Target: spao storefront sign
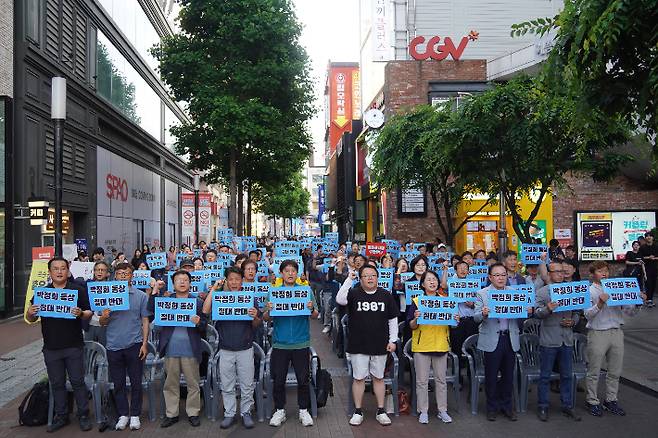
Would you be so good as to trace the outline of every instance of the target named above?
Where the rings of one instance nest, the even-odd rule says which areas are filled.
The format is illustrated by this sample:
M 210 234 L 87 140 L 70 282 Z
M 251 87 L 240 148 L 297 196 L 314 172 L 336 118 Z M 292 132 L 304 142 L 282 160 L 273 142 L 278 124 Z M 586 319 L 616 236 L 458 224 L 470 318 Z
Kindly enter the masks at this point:
M 426 38 L 423 36 L 418 36 L 411 40 L 409 47 L 409 52 L 412 58 L 416 60 L 425 60 L 432 59 L 438 61 L 445 60 L 449 55 L 455 60 L 459 60 L 467 46 L 470 42 L 475 41 L 479 38 L 479 33 L 472 29 L 467 36 L 463 36 L 458 46 L 455 45 L 450 37 L 433 36 L 425 45 Z M 424 46 L 424 50 L 422 53 L 418 50 Z M 440 43 L 443 38 L 443 43 Z

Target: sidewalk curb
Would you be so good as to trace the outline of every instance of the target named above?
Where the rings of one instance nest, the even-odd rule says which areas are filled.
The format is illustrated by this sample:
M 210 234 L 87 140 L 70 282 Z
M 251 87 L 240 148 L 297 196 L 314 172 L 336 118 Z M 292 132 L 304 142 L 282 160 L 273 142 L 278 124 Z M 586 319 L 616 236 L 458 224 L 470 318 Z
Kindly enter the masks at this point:
M 620 382 L 625 385 L 652 397 L 658 398 L 658 391 L 655 390 L 649 387 L 632 380 L 630 380 L 620 375 Z
M 0 326 L 4 324 L 12 322 L 16 320 L 24 318 L 22 313 L 16 315 L 2 319 L 0 319 Z

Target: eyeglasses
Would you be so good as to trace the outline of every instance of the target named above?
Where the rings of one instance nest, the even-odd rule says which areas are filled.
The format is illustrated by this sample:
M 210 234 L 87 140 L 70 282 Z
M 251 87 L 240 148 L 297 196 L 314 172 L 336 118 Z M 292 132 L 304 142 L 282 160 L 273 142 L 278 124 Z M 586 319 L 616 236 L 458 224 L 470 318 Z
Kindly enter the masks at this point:
M 564 273 L 567 271 L 561 270 L 550 270 L 547 272 L 554 273 Z
M 362 275 L 361 278 L 377 278 L 377 275 L 373 274 L 369 274 L 371 275 Z
M 508 277 L 507 276 L 506 272 L 505 274 L 491 274 L 492 277 L 500 278 L 504 277 Z

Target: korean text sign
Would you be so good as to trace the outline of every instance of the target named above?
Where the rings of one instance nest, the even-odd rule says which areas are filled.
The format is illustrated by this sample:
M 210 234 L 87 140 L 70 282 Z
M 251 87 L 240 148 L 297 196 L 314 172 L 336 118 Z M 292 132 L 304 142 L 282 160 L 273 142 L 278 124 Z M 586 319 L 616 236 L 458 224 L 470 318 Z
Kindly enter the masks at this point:
M 481 288 L 481 285 L 479 279 L 473 278 L 464 278 L 464 279 L 453 277 L 448 279 L 448 294 L 451 299 L 458 302 L 475 301 L 477 293 Z
M 439 325 L 447 325 L 456 326 L 457 322 L 455 318 L 458 306 L 458 302 L 450 297 L 427 296 L 422 295 L 418 297 L 418 309 L 421 313 L 421 314 L 417 321 L 418 324 Z
M 161 269 L 166 268 L 167 264 L 167 258 L 166 253 L 162 252 L 157 253 L 146 254 L 146 260 L 147 264 L 150 269 Z
M 378 286 L 388 291 L 392 291 L 395 271 L 394 268 L 380 268 L 378 275 Z
M 254 296 L 253 292 L 247 292 L 243 290 L 238 292 L 215 292 L 212 296 L 212 320 L 251 320 L 252 318 L 248 313 L 249 309 L 254 307 Z
M 255 282 L 251 283 L 242 283 L 242 292 L 248 292 L 253 293 L 255 307 L 263 311 L 269 297 L 270 286 L 271 287 L 270 283 L 264 282 Z
M 548 252 L 548 249 L 546 245 L 538 244 L 529 244 L 523 243 L 521 246 L 521 254 L 520 261 L 524 264 L 538 264 L 542 263 L 541 256 L 542 253 Z
M 509 319 L 528 318 L 528 297 L 526 292 L 512 289 L 498 290 L 490 289 L 488 297 L 489 318 Z
M 558 307 L 553 311 L 557 312 L 584 309 L 590 306 L 589 281 L 579 281 L 575 282 L 559 283 L 549 285 L 550 295 L 551 301 L 557 303 Z
M 171 326 L 194 327 L 195 325 L 191 318 L 196 315 L 196 298 L 177 298 L 155 297 L 155 315 L 154 324 L 160 326 Z
M 151 270 L 135 270 L 133 273 L 132 284 L 134 288 L 141 289 L 148 289 L 150 286 Z
M 536 293 L 534 284 L 519 284 L 517 285 L 510 285 L 509 287 L 513 289 L 518 291 L 522 291 L 527 294 L 528 300 L 528 305 L 534 307 L 536 304 Z
M 641 293 L 637 278 L 615 278 L 613 279 L 605 279 L 601 280 L 601 284 L 605 293 L 609 294 L 609 298 L 606 303 L 609 306 L 639 305 L 643 304 Z
M 100 312 L 106 309 L 110 309 L 111 311 L 128 310 L 130 306 L 129 300 L 128 281 L 104 281 L 102 282 L 88 282 L 87 286 L 90 306 L 92 311 L 96 312 Z
M 412 299 L 419 295 L 423 293 L 422 289 L 420 287 L 420 282 L 416 280 L 411 281 L 407 281 L 404 283 L 405 287 L 406 305 L 410 306 L 412 302 Z
M 77 307 L 78 297 L 78 290 L 43 288 L 34 288 L 34 305 L 39 306 L 38 317 L 44 317 L 70 319 L 77 318 L 71 313 L 73 308 Z
M 270 293 L 269 300 L 272 304 L 270 315 L 274 317 L 279 316 L 289 316 L 310 315 L 310 311 L 307 306 L 308 302 L 311 301 L 311 289 L 307 286 L 294 286 L 292 287 L 274 287 L 270 288 Z

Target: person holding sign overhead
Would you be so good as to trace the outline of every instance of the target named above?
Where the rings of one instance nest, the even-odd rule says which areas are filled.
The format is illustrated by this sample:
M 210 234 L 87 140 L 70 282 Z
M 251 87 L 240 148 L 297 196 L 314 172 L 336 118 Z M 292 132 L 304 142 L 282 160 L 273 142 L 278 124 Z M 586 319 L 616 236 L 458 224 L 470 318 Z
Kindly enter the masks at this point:
M 365 378 L 371 374 L 373 387 L 377 402 L 376 420 L 383 426 L 391 425 L 391 421 L 384 409 L 385 397 L 385 384 L 383 380 L 388 353 L 395 351 L 398 338 L 398 311 L 392 295 L 383 288 L 378 287 L 378 273 L 377 268 L 371 265 L 363 265 L 359 271 L 360 284 L 348 290 L 341 289 L 336 296 L 336 302 L 348 308 L 348 341 L 347 352 L 351 355 L 350 360 L 353 372 L 353 382 L 352 389 L 355 411 L 349 422 L 350 425 L 357 426 L 363 422 L 362 401 L 365 389 Z M 352 279 L 355 273 L 351 273 Z
M 584 313 L 588 321 L 587 325 L 588 331 L 587 337 L 588 341 L 587 350 L 588 363 L 586 380 L 587 386 L 587 392 L 586 403 L 591 415 L 601 417 L 604 410 L 616 415 L 625 416 L 625 412 L 619 405 L 617 399 L 619 380 L 623 362 L 624 336 L 622 329 L 624 322 L 624 315 L 633 316 L 639 312 L 640 306 L 618 306 L 612 307 L 608 305 L 609 296 L 603 289 L 601 281 L 609 277 L 609 271 L 608 264 L 603 261 L 594 261 L 589 268 L 592 281 L 590 288 L 591 307 L 587 308 Z M 605 400 L 601 405 L 598 396 L 598 382 L 601 368 L 604 360 L 607 364 Z M 647 299 L 646 294 L 641 294 L 642 301 Z
M 179 421 L 180 389 L 180 374 L 184 375 L 187 388 L 186 409 L 189 423 L 194 427 L 200 426 L 199 414 L 201 406 L 199 380 L 200 380 L 199 365 L 202 361 L 201 336 L 206 332 L 206 317 L 203 311 L 203 302 L 196 298 L 196 314 L 191 316 L 189 320 L 195 326 L 166 326 L 158 327 L 160 334 L 158 350 L 160 356 L 165 358 L 166 379 L 163 387 L 166 409 L 166 415 L 161 424 L 161 428 L 168 428 Z M 177 270 L 173 275 L 172 280 L 175 293 L 174 297 L 178 299 L 185 299 L 190 298 L 189 292 L 193 278 L 189 272 L 182 270 Z M 148 305 L 150 311 L 154 311 L 156 299 L 164 282 L 158 281 L 153 289 Z
M 129 285 L 128 292 L 129 310 L 112 310 L 108 308 L 103 309 L 99 321 L 101 326 L 106 328 L 106 344 L 109 376 L 114 386 L 114 392 L 119 418 L 115 426 L 115 430 L 123 430 L 129 425 L 131 430 L 137 430 L 141 428 L 140 417 L 142 409 L 142 387 L 143 365 L 148 353 L 147 345 L 149 330 L 149 319 L 153 314 L 147 309 L 148 297 L 140 290 Z M 132 265 L 128 263 L 120 263 L 115 266 L 115 280 L 125 282 L 130 285 L 132 278 Z M 129 378 L 131 386 L 131 401 L 129 407 L 126 389 L 126 374 Z
M 43 339 L 43 354 L 54 401 L 54 419 L 46 431 L 53 432 L 60 429 L 69 424 L 69 420 L 66 383 L 67 374 L 72 387 L 77 407 L 77 413 L 80 429 L 84 431 L 89 431 L 93 427 L 89 418 L 88 401 L 88 394 L 84 379 L 84 363 L 82 325 L 81 320 L 88 320 L 92 315 L 86 290 L 69 280 L 69 262 L 62 257 L 54 257 L 48 263 L 48 272 L 52 281 L 45 288 L 57 291 L 71 290 L 77 292 L 77 301 L 70 311 L 70 315 L 64 315 L 60 318 L 41 316 L 41 328 Z M 36 322 L 39 318 L 40 306 L 34 303 L 34 298 L 33 303 L 27 310 L 26 319 L 31 322 Z
M 498 262 L 489 266 L 488 274 L 490 285 L 478 291 L 474 312 L 474 322 L 480 323 L 477 349 L 484 351 L 486 405 L 487 405 L 487 419 L 495 422 L 498 412 L 502 412 L 510 421 L 517 421 L 517 417 L 512 405 L 512 397 L 514 370 L 516 354 L 520 347 L 519 340 L 519 323 L 522 319 L 489 318 L 490 309 L 489 304 L 489 294 L 511 289 L 507 287 L 508 279 L 508 270 L 504 264 Z M 502 379 L 498 381 L 499 371 Z M 517 258 L 514 253 L 514 264 Z
M 418 302 L 419 297 L 415 297 L 408 312 L 407 321 L 412 333 L 412 341 L 411 348 L 414 358 L 414 365 L 416 376 L 416 387 L 417 407 L 419 414 L 418 421 L 422 424 L 429 424 L 428 410 L 429 406 L 428 388 L 430 367 L 434 370 L 435 388 L 435 394 L 438 411 L 437 417 L 444 423 L 451 423 L 452 419 L 447 411 L 447 386 L 446 381 L 447 353 L 450 349 L 449 325 L 441 325 L 419 324 L 418 320 L 421 315 Z M 447 296 L 439 287 L 439 277 L 434 271 L 426 271 L 421 277 L 420 284 L 425 296 Z M 459 322 L 459 315 L 455 314 L 455 320 Z
M 252 320 L 223 320 L 221 315 L 214 323 L 219 335 L 219 366 L 222 397 L 224 408 L 224 418 L 220 425 L 220 429 L 227 429 L 234 424 L 237 411 L 235 385 L 239 382 L 240 392 L 240 413 L 244 427 L 250 429 L 254 427 L 251 411 L 253 402 L 254 382 L 254 353 L 253 349 L 254 331 L 261 323 L 257 310 L 253 305 L 253 300 L 247 314 Z M 226 269 L 225 274 L 224 290 L 228 292 L 238 292 L 242 291 L 243 273 L 239 268 L 231 267 Z M 219 289 L 219 280 L 213 287 L 203 303 L 203 313 L 207 315 L 212 313 L 213 300 Z M 255 274 L 254 262 L 249 260 L 249 265 Z M 247 267 L 246 261 L 242 267 Z
M 292 363 L 298 384 L 297 389 L 299 412 L 299 419 L 303 426 L 313 426 L 313 420 L 308 410 L 310 403 L 310 375 L 309 371 L 310 365 L 309 349 L 310 345 L 310 328 L 309 315 L 285 316 L 270 316 L 273 307 L 271 300 L 265 308 L 263 316 L 265 321 L 273 320 L 272 346 L 270 363 L 273 382 L 273 396 L 275 411 L 270 421 L 271 426 L 277 427 L 286 421 L 285 405 L 286 401 L 285 385 L 289 364 Z M 299 267 L 296 261 L 284 260 L 279 267 L 283 287 L 293 287 L 298 285 L 298 273 Z M 317 318 L 318 314 L 312 293 L 306 306 L 309 311 L 310 318 Z
M 562 413 L 575 421 L 581 421 L 580 416 L 576 413 L 572 404 L 573 396 L 572 392 L 573 338 L 573 328 L 578 323 L 579 315 L 577 311 L 555 312 L 559 304 L 551 300 L 550 289 L 548 285 L 537 290 L 535 315 L 541 320 L 541 327 L 539 333 L 540 355 L 540 379 L 538 387 L 538 408 L 537 415 L 541 421 L 548 421 L 549 393 L 549 382 L 556 360 L 559 364 L 560 379 L 559 384 Z M 555 260 L 548 264 L 548 274 L 550 284 L 562 283 L 564 278 L 563 262 Z

